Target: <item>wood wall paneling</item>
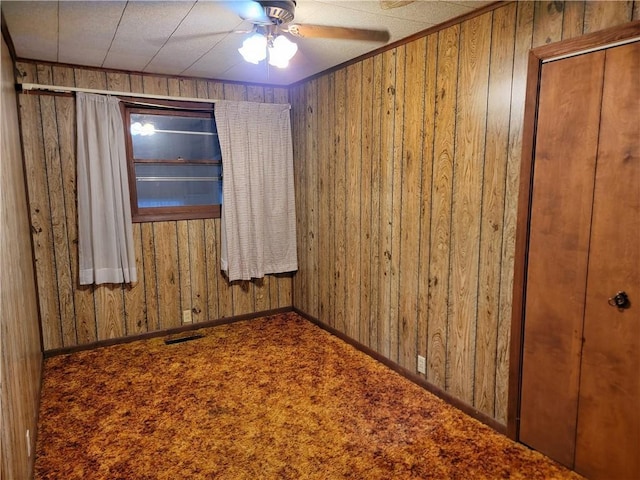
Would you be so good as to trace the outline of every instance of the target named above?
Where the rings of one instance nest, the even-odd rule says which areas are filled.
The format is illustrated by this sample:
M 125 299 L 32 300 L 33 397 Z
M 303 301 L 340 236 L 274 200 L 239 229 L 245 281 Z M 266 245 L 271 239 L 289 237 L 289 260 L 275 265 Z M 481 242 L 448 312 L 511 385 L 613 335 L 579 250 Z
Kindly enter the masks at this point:
M 143 251 L 141 229 L 141 224 L 134 224 L 132 230 L 136 263 L 138 274 L 138 282 L 135 284 L 129 284 L 124 287 L 124 302 L 125 330 L 128 335 L 138 335 L 148 331 L 148 321 L 146 315 L 145 290 L 145 278 L 143 264 Z
M 372 108 L 371 145 L 371 182 L 370 186 L 371 204 L 371 248 L 370 261 L 371 265 L 370 286 L 371 291 L 369 295 L 370 300 L 369 335 L 369 346 L 377 352 L 380 327 L 380 273 L 382 253 L 381 244 L 381 225 L 380 204 L 381 198 L 380 194 L 382 170 L 382 141 L 383 107 L 382 102 L 384 87 L 382 82 L 383 62 L 383 55 L 373 56 Z
M 335 103 L 334 118 L 334 149 L 333 162 L 335 166 L 333 170 L 334 184 L 333 196 L 334 200 L 334 218 L 333 222 L 334 234 L 334 287 L 333 294 L 335 306 L 333 316 L 335 327 L 344 332 L 347 328 L 345 319 L 346 275 L 346 249 L 347 245 L 345 216 L 346 190 L 346 145 L 347 141 L 346 134 L 346 104 L 347 100 L 346 69 L 341 69 L 334 74 L 334 99 Z
M 419 246 L 420 252 L 418 263 L 418 301 L 416 314 L 417 328 L 417 347 L 416 354 L 429 359 L 429 338 L 428 334 L 429 320 L 429 308 L 432 292 L 430 288 L 429 271 L 431 260 L 431 246 L 432 190 L 434 162 L 434 146 L 436 95 L 436 61 L 425 61 L 425 75 L 423 113 L 423 129 L 421 177 Z M 432 57 L 436 58 L 438 50 L 438 33 L 427 36 L 426 42 L 425 59 Z M 421 374 L 426 376 L 427 372 Z
M 482 209 L 480 233 L 479 270 L 476 340 L 474 394 L 474 406 L 489 416 L 493 416 L 495 407 L 497 374 L 496 370 L 498 346 L 498 327 L 500 319 L 500 311 L 498 307 L 500 300 L 503 234 L 504 201 L 509 132 L 509 103 L 501 100 L 505 97 L 510 98 L 511 88 L 510 81 L 512 73 L 516 7 L 513 3 L 507 7 L 493 12 L 489 85 L 487 95 L 487 114 L 484 159 Z
M 234 290 L 230 286 L 225 274 L 219 273 L 217 277 L 218 291 L 218 300 L 219 318 L 223 318 L 233 316 L 233 302 Z M 216 253 L 218 260 L 221 258 L 221 244 L 220 240 L 221 236 L 221 223 L 218 219 L 215 223 Z M 216 267 L 216 271 L 220 271 L 219 263 Z
M 207 289 L 207 276 L 205 255 L 206 243 L 204 224 L 204 220 L 190 220 L 188 224 L 188 239 L 190 247 L 189 254 L 190 252 L 189 261 L 191 277 L 191 303 L 190 308 L 192 312 L 192 322 L 197 323 L 208 320 L 207 300 L 208 296 Z M 263 308 L 264 311 L 269 308 Z
M 393 353 L 391 348 L 392 336 L 398 333 L 391 331 L 391 280 L 393 195 L 393 129 L 395 117 L 396 71 L 396 50 L 390 50 L 382 54 L 381 100 L 380 157 L 380 179 L 379 192 L 380 198 L 379 209 L 380 221 L 379 248 L 379 263 L 378 282 L 379 286 L 378 311 L 377 345 L 373 349 L 388 358 L 393 359 Z
M 32 95 L 20 95 L 21 125 L 23 131 L 25 168 L 30 206 L 31 231 L 34 250 L 34 259 L 38 279 L 42 278 L 44 283 L 38 282 L 38 291 L 44 349 L 63 347 L 58 290 L 53 242 L 51 214 L 42 125 L 40 98 Z M 35 64 L 21 68 L 30 78 L 37 80 Z
M 345 163 L 345 264 L 344 273 L 346 285 L 356 285 L 361 283 L 361 247 L 362 239 L 360 234 L 352 234 L 361 231 L 361 213 L 360 209 L 362 157 L 361 158 L 362 136 L 362 64 L 358 63 L 347 68 L 346 90 L 347 94 L 345 142 L 346 142 Z M 351 338 L 360 339 L 360 314 L 361 304 L 360 289 L 346 288 L 345 309 L 345 331 Z M 313 191 L 307 188 L 308 196 L 312 195 Z
M 418 323 L 415 319 L 418 308 L 419 264 L 416 260 L 420 258 L 420 238 L 421 222 L 416 221 L 420 216 L 423 158 L 425 84 L 426 48 L 426 37 L 406 46 L 405 76 L 406 80 L 403 102 L 404 106 L 404 126 L 402 130 L 401 181 L 397 188 L 400 192 L 400 215 L 394 218 L 397 225 L 399 241 L 398 250 L 400 254 L 398 270 L 398 338 L 399 364 L 412 371 L 416 369 L 417 331 Z
M 628 22 L 632 20 L 634 2 L 630 0 L 624 1 L 609 2 L 591 1 L 586 1 L 584 24 L 584 33 L 591 33 Z
M 140 228 L 142 243 L 142 263 L 140 265 L 142 269 L 142 275 L 144 279 L 146 314 L 147 325 L 148 331 L 156 331 L 161 329 L 160 323 L 158 299 L 157 276 L 157 269 L 155 259 L 155 248 L 154 225 L 151 223 L 142 223 Z
M 191 248 L 189 233 L 189 229 L 190 223 L 185 220 L 175 222 L 177 235 L 178 266 L 179 274 L 180 310 L 180 323 L 183 323 L 183 311 L 191 311 L 192 299 L 191 272 L 190 252 Z
M 533 3 L 518 3 L 515 24 L 515 38 L 510 108 L 509 133 L 509 148 L 507 156 L 503 226 L 502 264 L 501 270 L 498 336 L 496 379 L 495 419 L 505 424 L 507 419 L 507 398 L 509 379 L 509 349 L 515 249 L 515 241 L 517 221 L 517 206 L 519 190 L 520 168 L 522 145 L 522 119 L 524 115 L 528 53 L 532 46 L 534 7 Z M 544 28 L 540 24 L 537 28 Z
M 291 88 L 297 162 L 304 162 L 296 172 L 296 189 L 305 189 L 297 206 L 305 256 L 295 280 L 294 306 L 406 368 L 416 372 L 416 354 L 427 357 L 426 380 L 502 424 L 506 424 L 515 239 L 528 49 L 630 21 L 639 2 L 587 2 L 516 2 L 500 4 L 492 10 Z M 314 89 L 317 100 L 311 101 L 309 91 Z M 316 230 L 316 243 L 308 233 Z M 318 302 L 311 301 L 317 288 Z
M 479 251 L 481 242 L 480 231 L 482 212 L 484 157 L 488 80 L 492 14 L 488 13 L 463 23 L 461 27 L 459 52 L 455 147 L 452 200 L 450 270 L 449 292 L 450 314 L 448 333 L 447 364 L 448 388 L 453 395 L 469 404 L 473 404 L 474 389 L 477 322 Z
M 269 276 L 261 281 L 247 282 L 230 285 L 220 270 L 220 220 L 215 219 L 143 223 L 134 223 L 133 232 L 139 282 L 132 285 L 78 286 L 75 142 L 75 100 L 71 97 L 23 94 L 18 96 L 21 106 L 32 232 L 45 351 L 93 343 L 100 340 L 115 339 L 182 326 L 182 310 L 191 310 L 193 323 L 284 307 L 292 305 L 292 275 Z M 288 103 L 288 91 L 282 88 L 236 85 L 213 81 L 162 77 L 26 62 L 20 62 L 17 67 L 27 75 L 23 81 L 135 92 L 206 98 L 223 98 Z
M 372 237 L 372 196 L 371 191 L 372 177 L 374 168 L 372 159 L 373 153 L 373 143 L 372 132 L 374 119 L 372 106 L 373 98 L 373 59 L 370 58 L 362 62 L 360 93 L 361 116 L 360 123 L 360 167 L 361 183 L 358 202 L 360 206 L 360 268 L 359 277 L 356 281 L 361 284 L 359 304 L 360 311 L 359 334 L 358 341 L 365 345 L 369 345 L 371 336 L 372 303 L 371 294 L 372 264 L 371 259 L 372 251 L 375 246 Z
M 181 282 L 181 278 L 185 272 L 180 270 L 179 260 L 177 222 L 170 221 L 154 223 L 153 227 L 155 242 L 155 259 L 158 295 L 159 318 L 161 330 L 179 326 L 182 321 L 181 287 L 185 286 L 186 282 Z M 181 248 L 189 248 L 184 246 Z
M 205 245 L 204 258 L 204 267 L 206 272 L 207 292 L 206 303 L 207 309 L 205 313 L 207 319 L 221 318 L 219 311 L 218 292 L 219 288 L 218 284 L 219 270 L 218 256 L 216 246 L 217 244 L 216 225 L 213 219 L 204 220 L 204 241 Z
M 318 151 L 316 164 L 318 181 L 317 186 L 317 192 L 319 207 L 318 211 L 317 252 L 323 252 L 322 256 L 316 254 L 318 261 L 318 303 L 316 313 L 319 319 L 330 325 L 331 312 L 330 295 L 332 284 L 329 277 L 332 270 L 330 256 L 333 249 L 330 234 L 331 211 L 329 206 L 330 202 L 329 187 L 334 182 L 329 173 L 329 164 L 331 163 L 329 142 L 326 134 L 329 123 L 329 102 L 320 100 L 329 98 L 329 76 L 324 76 L 318 79 L 318 100 L 317 110 L 318 118 L 316 126 L 318 137 L 323 140 L 318 142 Z M 299 188 L 298 177 L 296 177 L 296 188 Z
M 24 175 L 30 173 L 23 168 L 23 151 L 21 147 L 13 63 L 9 48 L 2 38 L 0 123 L 2 127 L 1 141 L 0 188 L 2 199 L 0 203 L 0 310 L 0 349 L 1 355 L 0 378 L 0 477 L 8 479 L 27 479 L 32 477 L 36 436 L 41 377 L 42 356 L 38 314 L 38 304 L 31 238 L 35 235 L 31 232 Z M 38 99 L 34 97 L 30 108 L 35 108 Z
M 565 7 L 565 3 L 554 1 L 544 1 L 534 3 L 534 32 L 533 45 L 542 45 L 558 41 L 562 38 L 564 14 L 563 13 Z
M 304 96 L 304 85 L 291 91 L 291 95 L 294 100 L 294 102 L 302 107 L 291 112 L 293 120 L 293 127 L 297 130 L 292 134 L 295 141 L 293 146 L 294 158 L 294 176 L 301 178 L 308 178 L 305 174 L 307 159 L 305 152 L 306 139 L 305 138 L 306 122 L 304 117 L 307 106 Z M 295 201 L 296 205 L 304 205 L 296 216 L 296 239 L 298 250 L 298 260 L 302 269 L 307 270 L 306 241 L 306 217 L 307 211 L 304 193 L 306 189 L 302 187 L 295 189 Z M 296 300 L 307 309 L 307 303 L 306 298 L 309 291 L 306 286 L 306 281 L 308 276 L 296 276 L 294 279 L 295 289 L 300 297 Z
M 565 2 L 562 18 L 563 23 L 562 32 L 562 38 L 565 39 L 577 37 L 581 36 L 583 34 L 584 26 L 584 12 L 585 6 L 584 2 L 578 1 L 572 2 Z
M 406 46 L 403 45 L 394 50 L 395 62 L 395 83 L 392 94 L 394 98 L 393 143 L 391 198 L 392 206 L 389 221 L 391 228 L 390 271 L 389 299 L 390 299 L 389 337 L 390 358 L 395 362 L 399 362 L 399 340 L 400 336 L 399 321 L 399 303 L 400 289 L 399 291 L 401 248 L 400 219 L 402 207 L 403 144 L 406 80 L 405 72 L 406 68 Z
M 313 251 L 315 216 L 316 211 L 313 200 L 317 193 L 315 182 L 316 178 L 314 174 L 315 168 L 312 164 L 315 157 L 314 151 L 316 147 L 314 138 L 307 137 L 315 117 L 315 82 L 311 82 L 292 91 L 292 95 L 297 97 L 297 103 L 305 107 L 291 113 L 298 119 L 293 124 L 299 123 L 300 130 L 298 139 L 302 140 L 294 145 L 294 157 L 297 163 L 296 172 L 300 172 L 301 178 L 305 178 L 305 183 L 296 189 L 296 204 L 304 205 L 302 216 L 298 218 L 297 230 L 298 238 L 298 255 L 299 261 L 308 275 L 293 277 L 306 292 L 301 292 L 296 289 L 302 296 L 299 301 L 305 306 L 305 310 L 313 309 L 312 304 L 314 295 L 317 299 L 317 275 L 314 277 L 313 255 L 309 253 Z
M 430 299 L 428 309 L 429 320 L 428 335 L 427 380 L 441 389 L 447 389 L 447 367 L 446 363 L 448 346 L 450 240 L 453 174 L 453 161 L 455 154 L 456 75 L 458 60 L 458 48 L 460 27 L 457 25 L 438 33 L 438 49 L 436 57 L 436 76 L 435 123 L 433 169 L 433 175 L 431 189 L 432 206 L 430 230 L 431 236 L 429 278 Z
M 318 258 L 317 254 L 318 218 L 318 172 L 317 168 L 318 146 L 319 140 L 316 136 L 317 131 L 318 89 L 318 81 L 313 81 L 306 87 L 306 99 L 307 107 L 305 111 L 306 117 L 306 143 L 309 147 L 307 151 L 306 160 L 309 167 L 309 173 L 306 177 L 305 191 L 307 195 L 307 246 L 305 254 L 307 259 L 307 271 L 310 276 L 308 283 L 309 293 L 307 311 L 317 311 L 318 305 Z
M 73 345 L 77 342 L 74 317 L 73 285 L 69 257 L 69 245 L 66 222 L 57 219 L 64 219 L 66 214 L 65 203 L 73 200 L 73 198 L 65 198 L 63 184 L 63 175 L 61 157 L 58 139 L 59 133 L 56 111 L 56 98 L 52 96 L 40 98 L 46 172 L 49 194 L 50 209 L 52 218 L 51 231 L 54 251 L 56 282 L 57 282 L 60 313 L 62 319 L 61 332 L 63 345 Z M 53 79 L 51 68 L 40 66 L 37 70 L 38 82 L 50 83 Z

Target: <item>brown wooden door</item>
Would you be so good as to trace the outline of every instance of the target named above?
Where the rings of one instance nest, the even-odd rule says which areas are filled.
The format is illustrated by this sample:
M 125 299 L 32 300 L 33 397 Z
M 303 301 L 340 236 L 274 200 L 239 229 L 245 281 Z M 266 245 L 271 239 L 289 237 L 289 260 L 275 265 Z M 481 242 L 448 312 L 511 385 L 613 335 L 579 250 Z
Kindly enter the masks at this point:
M 638 447 L 640 443 L 640 192 L 640 99 L 638 90 L 640 43 L 631 44 L 543 64 L 541 71 L 528 259 L 519 437 L 521 441 L 592 478 L 640 478 Z M 625 289 L 631 300 L 631 307 L 620 311 L 608 304 L 608 298 Z
M 576 446 L 575 469 L 590 478 L 640 478 L 640 168 L 640 42 L 606 50 L 602 107 L 591 231 L 587 286 Z M 618 310 L 605 301 L 623 289 L 632 301 L 630 308 Z

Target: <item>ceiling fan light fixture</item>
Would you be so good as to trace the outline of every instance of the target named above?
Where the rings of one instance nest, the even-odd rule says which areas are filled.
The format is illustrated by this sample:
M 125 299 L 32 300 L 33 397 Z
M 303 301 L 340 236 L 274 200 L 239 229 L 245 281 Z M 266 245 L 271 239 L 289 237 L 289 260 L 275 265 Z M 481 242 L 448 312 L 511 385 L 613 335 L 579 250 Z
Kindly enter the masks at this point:
M 298 49 L 297 43 L 292 42 L 284 36 L 280 35 L 273 40 L 272 44 L 268 46 L 269 54 L 269 64 L 279 68 L 286 68 Z
M 261 34 L 257 33 L 244 40 L 242 47 L 238 49 L 239 53 L 243 56 L 244 60 L 250 63 L 257 64 L 266 58 L 267 54 L 267 38 Z

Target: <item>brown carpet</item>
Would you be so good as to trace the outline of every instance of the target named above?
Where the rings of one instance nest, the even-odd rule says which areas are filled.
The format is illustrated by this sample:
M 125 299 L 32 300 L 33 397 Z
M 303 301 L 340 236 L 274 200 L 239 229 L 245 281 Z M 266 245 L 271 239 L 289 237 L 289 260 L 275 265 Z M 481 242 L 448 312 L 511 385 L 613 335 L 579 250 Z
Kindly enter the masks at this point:
M 36 463 L 36 479 L 386 479 L 576 479 L 581 477 L 484 426 L 360 352 L 293 313 L 200 330 L 204 338 L 166 346 L 160 338 L 51 358 L 45 364 Z

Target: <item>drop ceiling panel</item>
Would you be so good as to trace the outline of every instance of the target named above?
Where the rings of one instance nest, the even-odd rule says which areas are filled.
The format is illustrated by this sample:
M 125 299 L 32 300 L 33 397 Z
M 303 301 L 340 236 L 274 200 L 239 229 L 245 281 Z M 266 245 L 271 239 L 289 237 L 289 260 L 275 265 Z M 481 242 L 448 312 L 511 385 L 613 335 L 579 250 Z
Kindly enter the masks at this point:
M 161 49 L 166 40 L 180 25 L 186 18 L 193 6 L 193 2 L 128 2 L 104 62 L 103 66 L 107 68 L 117 68 L 138 71 L 143 71 L 147 65 Z
M 198 2 L 169 38 L 165 39 L 166 42 L 146 67 L 144 71 L 174 74 L 182 74 L 203 56 L 209 53 L 228 36 L 239 36 L 239 34 L 229 32 L 240 29 L 245 30 L 251 29 L 252 25 L 247 22 L 243 22 L 233 11 L 216 2 Z M 216 51 L 216 55 L 238 57 L 237 49 L 230 53 L 228 49 L 221 48 Z M 228 61 L 222 60 L 222 64 L 228 64 Z M 216 67 L 215 72 L 221 69 Z
M 58 62 L 58 6 L 56 2 L 39 1 L 41 2 L 1 2 L 2 9 L 7 25 L 11 25 L 10 34 L 18 57 L 35 59 L 54 62 Z M 34 35 L 34 25 L 38 25 L 38 32 Z
M 181 72 L 183 75 L 192 76 L 202 76 L 208 71 L 215 71 L 217 75 L 213 78 L 230 79 L 228 76 L 220 76 L 239 63 L 245 63 L 238 51 L 247 35 L 235 34 L 228 34 L 223 36 L 218 41 L 215 46 L 206 52 L 191 65 Z
M 102 66 L 110 47 L 127 2 L 123 1 L 117 1 L 94 2 L 80 1 L 78 2 L 59 2 L 59 56 L 58 61 L 62 63 L 87 65 L 92 66 Z

